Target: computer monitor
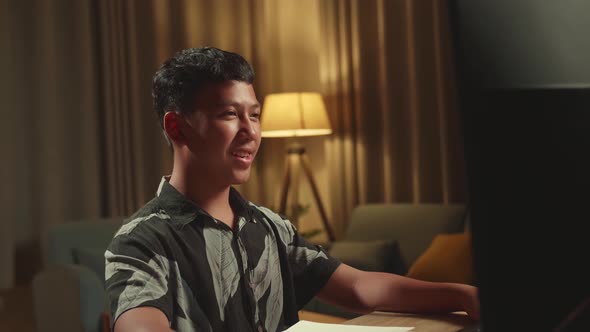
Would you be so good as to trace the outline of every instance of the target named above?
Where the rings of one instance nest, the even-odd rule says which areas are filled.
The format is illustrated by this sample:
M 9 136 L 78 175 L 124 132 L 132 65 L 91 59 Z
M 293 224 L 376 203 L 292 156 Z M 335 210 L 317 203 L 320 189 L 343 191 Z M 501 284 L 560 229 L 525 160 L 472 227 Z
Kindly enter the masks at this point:
M 483 331 L 590 331 L 590 234 L 585 231 L 590 221 L 590 1 L 563 0 L 557 1 L 520 0 L 450 0 L 450 18 L 455 66 L 457 70 L 458 98 L 464 141 L 476 283 L 480 290 Z

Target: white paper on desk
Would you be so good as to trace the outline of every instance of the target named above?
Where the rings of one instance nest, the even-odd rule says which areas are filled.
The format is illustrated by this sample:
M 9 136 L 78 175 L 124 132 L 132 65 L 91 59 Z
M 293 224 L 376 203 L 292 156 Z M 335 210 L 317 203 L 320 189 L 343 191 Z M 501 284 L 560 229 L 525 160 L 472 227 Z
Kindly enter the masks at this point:
M 369 326 L 347 325 L 336 324 L 320 323 L 313 322 L 309 321 L 302 320 L 297 323 L 289 328 L 284 332 L 402 332 L 411 331 L 414 327 L 385 327 Z

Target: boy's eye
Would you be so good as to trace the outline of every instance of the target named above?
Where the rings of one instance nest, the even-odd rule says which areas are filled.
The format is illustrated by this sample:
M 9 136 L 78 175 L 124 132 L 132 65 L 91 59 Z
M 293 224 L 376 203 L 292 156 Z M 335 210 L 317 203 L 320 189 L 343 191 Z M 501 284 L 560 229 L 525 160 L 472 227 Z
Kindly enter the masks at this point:
M 237 112 L 232 110 L 227 110 L 229 111 L 224 111 L 222 114 L 222 116 L 226 117 L 235 116 L 237 115 Z
M 256 118 L 256 119 L 260 118 L 260 113 L 253 113 L 250 115 L 252 118 Z

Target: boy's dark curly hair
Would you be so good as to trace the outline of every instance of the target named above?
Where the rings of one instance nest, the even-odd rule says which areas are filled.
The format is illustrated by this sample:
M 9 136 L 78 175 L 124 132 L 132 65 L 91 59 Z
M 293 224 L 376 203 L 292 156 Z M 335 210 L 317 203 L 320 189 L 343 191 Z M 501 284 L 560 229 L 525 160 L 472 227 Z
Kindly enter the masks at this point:
M 152 86 L 152 94 L 154 107 L 159 119 L 160 125 L 163 126 L 163 119 L 166 112 L 173 111 L 184 113 L 190 113 L 193 109 L 196 96 L 201 88 L 210 83 L 218 83 L 230 80 L 242 81 L 252 84 L 255 76 L 253 68 L 241 55 L 212 47 L 186 49 L 179 52 L 162 64 L 153 77 Z

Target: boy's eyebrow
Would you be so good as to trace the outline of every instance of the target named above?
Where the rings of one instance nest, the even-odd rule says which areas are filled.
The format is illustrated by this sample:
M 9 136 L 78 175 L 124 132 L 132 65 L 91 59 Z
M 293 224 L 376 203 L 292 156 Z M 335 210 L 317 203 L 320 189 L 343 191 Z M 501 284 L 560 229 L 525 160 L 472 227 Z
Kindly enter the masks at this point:
M 235 102 L 229 101 L 225 101 L 221 100 L 217 105 L 218 106 L 230 106 L 239 107 L 243 106 L 242 104 Z M 259 102 L 258 101 L 255 103 L 251 103 L 253 104 L 245 105 L 249 108 L 260 108 L 261 106 Z

